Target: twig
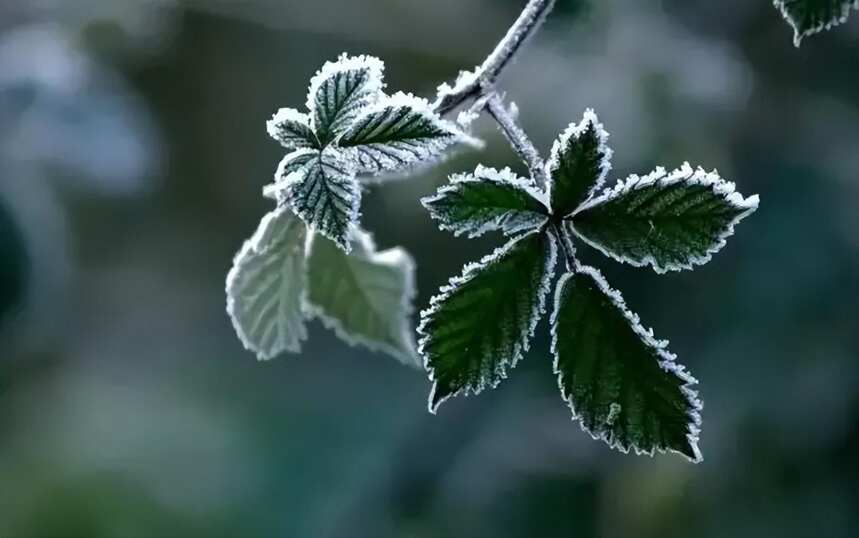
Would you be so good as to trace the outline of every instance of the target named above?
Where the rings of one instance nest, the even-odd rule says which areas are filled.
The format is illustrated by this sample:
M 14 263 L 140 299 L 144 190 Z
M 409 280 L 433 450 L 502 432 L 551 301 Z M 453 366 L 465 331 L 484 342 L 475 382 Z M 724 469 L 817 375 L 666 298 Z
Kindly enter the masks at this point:
M 499 125 L 513 148 L 526 165 L 535 181 L 544 186 L 548 186 L 548 179 L 546 175 L 544 163 L 538 151 L 522 128 L 517 124 L 514 116 L 504 104 L 501 98 L 496 92 L 489 96 L 487 103 L 487 110 Z
M 492 52 L 474 72 L 461 74 L 460 78 L 452 85 L 445 85 L 440 89 L 438 97 L 433 107 L 438 114 L 444 115 L 470 99 L 476 99 L 492 90 L 493 85 L 502 72 L 527 40 L 532 36 L 541 25 L 555 4 L 555 0 L 530 0 L 518 18 Z

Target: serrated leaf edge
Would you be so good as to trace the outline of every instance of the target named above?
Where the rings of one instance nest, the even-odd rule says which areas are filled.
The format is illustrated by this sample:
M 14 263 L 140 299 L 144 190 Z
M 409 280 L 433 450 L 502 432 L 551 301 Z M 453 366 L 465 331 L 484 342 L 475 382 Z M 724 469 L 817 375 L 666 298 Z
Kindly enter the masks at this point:
M 352 233 L 348 229 L 345 237 L 332 237 L 328 234 L 311 223 L 312 219 L 307 216 L 304 211 L 298 211 L 289 200 L 291 188 L 307 179 L 304 168 L 308 165 L 303 165 L 301 169 L 287 175 L 276 187 L 278 193 L 283 191 L 286 203 L 292 210 L 307 226 L 309 230 L 329 238 L 347 254 L 351 253 L 351 244 L 347 237 Z M 321 160 L 325 154 L 329 156 L 339 164 L 343 164 L 349 171 L 349 182 L 353 184 L 355 195 L 351 196 L 349 210 L 346 216 L 348 223 L 347 228 L 354 229 L 360 220 L 360 212 L 362 196 L 361 186 L 357 181 L 352 163 L 339 152 L 330 146 L 321 151 L 317 151 Z
M 405 277 L 405 289 L 401 299 L 401 305 L 406 317 L 410 317 L 414 310 L 414 300 L 417 294 L 415 274 L 416 265 L 412 256 L 401 247 L 397 247 L 378 252 L 371 234 L 353 229 L 352 239 L 361 245 L 351 256 L 362 256 L 374 263 L 403 270 Z M 381 352 L 389 355 L 409 366 L 420 367 L 416 353 L 412 355 L 404 353 L 400 350 L 383 342 L 379 342 L 362 336 L 348 333 L 340 320 L 326 313 L 324 308 L 311 302 L 306 294 L 303 303 L 304 312 L 308 318 L 318 319 L 326 329 L 333 331 L 338 338 L 352 347 L 362 346 L 373 352 Z M 403 340 L 414 350 L 416 350 L 414 334 L 408 322 L 401 327 Z M 311 252 L 312 244 L 316 239 L 314 234 L 309 234 L 307 252 Z M 356 253 L 365 251 L 366 255 Z
M 514 238 L 484 257 L 478 262 L 472 262 L 465 265 L 461 274 L 450 278 L 448 284 L 440 288 L 438 293 L 430 299 L 429 307 L 420 312 L 421 321 L 416 331 L 420 337 L 418 341 L 418 354 L 423 360 L 423 365 L 433 386 L 428 397 L 428 409 L 431 414 L 436 414 L 438 407 L 449 399 L 458 396 L 478 395 L 487 388 L 494 389 L 507 377 L 507 372 L 514 369 L 530 348 L 530 342 L 534 335 L 538 324 L 546 312 L 546 300 L 551 290 L 551 282 L 554 276 L 557 260 L 557 248 L 556 239 L 550 234 L 540 231 L 534 231 Z M 489 383 L 484 383 L 474 389 L 467 387 L 461 388 L 434 402 L 437 386 L 433 368 L 429 365 L 429 356 L 424 352 L 424 347 L 428 342 L 430 335 L 424 332 L 430 316 L 436 313 L 442 303 L 464 283 L 468 282 L 481 270 L 497 260 L 519 241 L 536 234 L 544 235 L 549 244 L 549 254 L 544 266 L 546 270 L 541 281 L 536 308 L 531 314 L 531 323 L 522 333 L 524 343 L 515 345 L 512 358 L 508 357 L 496 366 L 500 378 Z
M 597 115 L 592 108 L 587 108 L 580 123 L 571 123 L 554 142 L 551 151 L 550 156 L 545 165 L 546 176 L 550 178 L 547 195 L 548 200 L 551 200 L 551 195 L 554 184 L 553 174 L 559 168 L 561 156 L 571 139 L 579 139 L 592 122 L 598 141 L 598 151 L 602 153 L 603 157 L 600 163 L 600 174 L 589 190 L 585 200 L 594 195 L 604 185 L 605 180 L 612 168 L 611 162 L 613 155 L 613 151 L 608 145 L 610 134 L 599 120 Z
M 287 122 L 294 122 L 302 125 L 308 129 L 313 134 L 314 138 L 306 141 L 314 148 L 318 147 L 319 143 L 316 139 L 315 132 L 312 126 L 310 116 L 297 110 L 292 108 L 285 107 L 279 109 L 266 123 L 266 130 L 270 137 L 283 144 L 278 137 L 278 125 Z M 303 148 L 292 148 L 293 151 Z
M 794 45 L 799 48 L 804 38 L 833 28 L 847 22 L 851 10 L 859 10 L 859 0 L 848 1 L 843 3 L 841 7 L 841 15 L 833 19 L 819 24 L 811 28 L 805 30 L 799 29 L 799 22 L 792 16 L 788 10 L 786 0 L 774 0 L 773 3 L 778 10 L 794 31 Z
M 315 109 L 315 97 L 320 87 L 326 80 L 339 73 L 356 70 L 368 69 L 370 81 L 367 87 L 367 91 L 381 94 L 385 87 L 384 78 L 385 63 L 375 56 L 367 55 L 351 56 L 343 51 L 336 61 L 327 61 L 314 75 L 310 81 L 306 102 L 306 108 L 312 113 Z
M 545 193 L 537 186 L 532 178 L 527 179 L 519 176 L 508 167 L 500 170 L 489 167 L 478 165 L 473 174 L 466 173 L 454 174 L 450 176 L 448 184 L 439 188 L 436 194 L 422 198 L 421 202 L 429 212 L 432 219 L 438 221 L 437 225 L 440 230 L 449 231 L 458 237 L 464 234 L 469 238 L 477 238 L 491 231 L 500 230 L 508 237 L 519 233 L 538 228 L 545 224 L 550 216 L 544 214 L 541 221 L 537 220 L 531 225 L 510 226 L 506 225 L 510 211 L 498 216 L 481 226 L 476 227 L 465 224 L 449 224 L 438 219 L 429 205 L 444 198 L 448 194 L 456 191 L 459 185 L 485 182 L 503 185 L 511 185 L 521 189 L 526 192 L 539 202 L 549 211 L 548 204 Z
M 229 291 L 238 278 L 241 268 L 239 263 L 241 259 L 253 254 L 264 255 L 271 247 L 266 248 L 266 241 L 271 233 L 271 222 L 286 212 L 290 212 L 288 207 L 279 207 L 264 215 L 252 236 L 244 242 L 241 248 L 234 257 L 232 266 L 227 275 L 225 287 L 227 300 L 226 305 L 226 310 L 232 325 L 245 349 L 255 354 L 259 361 L 269 361 L 280 354 L 269 355 L 254 348 L 244 329 L 237 321 L 235 299 Z M 299 329 L 295 345 L 285 345 L 283 352 L 296 354 L 301 352 L 301 342 L 307 339 L 308 335 L 306 325 L 302 323 Z M 306 235 L 304 249 L 305 254 L 303 261 L 304 268 L 300 276 L 304 281 L 300 294 L 301 303 L 306 302 L 307 294 L 306 263 L 306 256 L 309 237 L 311 233 Z M 305 226 L 302 220 L 301 225 Z
M 726 245 L 727 239 L 734 234 L 735 226 L 759 207 L 759 196 L 755 195 L 745 198 L 737 191 L 734 183 L 721 178 L 717 171 L 707 172 L 701 168 L 693 169 L 687 161 L 679 168 L 669 173 L 662 166 L 645 176 L 631 175 L 625 180 L 619 180 L 616 185 L 581 205 L 567 219 L 572 224 L 570 228 L 578 238 L 610 258 L 637 267 L 652 266 L 655 272 L 663 274 L 673 271 L 690 270 L 707 263 Z M 602 245 L 586 237 L 575 228 L 575 216 L 589 209 L 622 196 L 636 189 L 649 187 L 657 184 L 666 187 L 683 182 L 690 184 L 710 187 L 714 194 L 721 197 L 730 205 L 742 211 L 735 216 L 703 256 L 691 256 L 688 263 L 678 264 L 660 265 L 653 256 L 648 256 L 639 261 L 615 254 Z
M 582 429 L 594 439 L 604 441 L 609 447 L 625 454 L 629 453 L 629 449 L 621 446 L 605 434 L 596 435 L 587 428 L 579 418 L 572 400 L 565 395 L 559 365 L 557 324 L 563 287 L 569 279 L 578 274 L 584 274 L 592 277 L 600 289 L 623 314 L 633 330 L 647 346 L 654 350 L 659 357 L 659 365 L 662 370 L 676 376 L 684 383 L 680 388 L 691 408 L 685 412 L 689 419 L 686 436 L 696 457 L 692 458 L 675 449 L 654 447 L 648 450 L 632 445 L 635 454 L 653 456 L 657 453 L 677 453 L 695 463 L 700 463 L 703 459 L 698 445 L 701 428 L 701 412 L 703 404 L 694 388 L 699 382 L 687 372 L 685 367 L 676 361 L 676 355 L 667 350 L 669 342 L 665 340 L 657 340 L 652 329 L 645 329 L 638 316 L 628 308 L 623 297 L 619 291 L 612 288 L 598 269 L 588 266 L 578 265 L 573 272 L 564 273 L 556 284 L 554 300 L 554 309 L 550 318 L 550 330 L 551 340 L 550 351 L 553 356 L 553 372 L 558 378 L 558 385 L 562 398 L 566 402 L 572 413 L 572 420 L 577 421 Z

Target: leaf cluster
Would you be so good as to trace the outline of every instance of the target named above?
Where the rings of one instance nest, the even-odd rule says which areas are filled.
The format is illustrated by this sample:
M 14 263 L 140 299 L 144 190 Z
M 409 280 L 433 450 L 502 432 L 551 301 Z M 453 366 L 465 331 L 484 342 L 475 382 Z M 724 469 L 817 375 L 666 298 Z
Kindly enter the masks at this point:
M 626 305 L 620 293 L 612 289 L 597 269 L 579 264 L 575 256 L 575 243 L 582 241 L 614 259 L 637 266 L 649 265 L 659 273 L 689 269 L 707 262 L 723 245 L 737 223 L 757 208 L 758 197 L 745 198 L 715 172 L 708 173 L 685 164 L 671 173 L 661 168 L 645 176 L 633 175 L 610 188 L 602 187 L 610 170 L 612 152 L 607 145 L 608 135 L 594 113 L 589 109 L 580 123 L 570 125 L 556 141 L 542 175 L 550 179 L 544 190 L 534 178 L 521 178 L 509 171 L 478 167 L 473 174 L 453 175 L 450 183 L 422 202 L 443 229 L 473 237 L 495 229 L 510 238 L 506 244 L 476 263 L 470 264 L 434 297 L 421 315 L 419 349 L 434 385 L 428 402 L 432 413 L 448 398 L 496 387 L 527 352 L 555 280 L 550 326 L 555 371 L 562 396 L 586 432 L 625 452 L 675 451 L 696 462 L 701 458 L 697 446 L 701 404 L 693 387 L 697 382 L 653 334 Z M 567 270 L 556 281 L 558 251 L 563 252 Z

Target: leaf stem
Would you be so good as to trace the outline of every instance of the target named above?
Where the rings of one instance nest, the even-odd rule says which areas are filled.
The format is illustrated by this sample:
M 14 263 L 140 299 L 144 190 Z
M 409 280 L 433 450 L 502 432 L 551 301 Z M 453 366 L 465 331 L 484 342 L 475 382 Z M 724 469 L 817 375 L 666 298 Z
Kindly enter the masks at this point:
M 454 84 L 442 86 L 433 107 L 438 114 L 444 115 L 470 99 L 476 99 L 490 92 L 495 82 L 502 72 L 509 64 L 523 45 L 538 29 L 554 6 L 556 0 L 529 0 L 517 19 L 494 49 L 475 71 L 461 74 Z
M 486 109 L 499 125 L 515 151 L 527 166 L 534 180 L 546 187 L 548 183 L 543 160 L 538 151 L 525 132 L 517 123 L 515 116 L 504 104 L 501 96 L 497 93 L 491 93 L 487 101 Z
M 555 235 L 557 240 L 561 247 L 561 251 L 563 252 L 567 271 L 574 272 L 578 272 L 580 266 L 576 257 L 574 246 L 566 240 L 567 235 L 563 233 L 559 226 L 556 222 L 552 222 L 550 226 Z

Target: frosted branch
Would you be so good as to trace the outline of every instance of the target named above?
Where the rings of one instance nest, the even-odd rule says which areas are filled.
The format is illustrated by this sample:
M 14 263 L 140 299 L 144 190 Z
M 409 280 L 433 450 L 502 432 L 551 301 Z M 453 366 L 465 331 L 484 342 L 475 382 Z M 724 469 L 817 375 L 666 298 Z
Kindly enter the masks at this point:
M 540 184 L 547 186 L 548 182 L 543 161 L 538 151 L 525 132 L 516 122 L 514 114 L 506 107 L 498 93 L 489 96 L 487 103 L 487 110 L 499 125 L 515 151 L 528 167 L 532 177 Z
M 453 85 L 444 84 L 439 90 L 438 97 L 433 107 L 438 114 L 444 115 L 470 99 L 476 98 L 490 91 L 496 80 L 528 39 L 535 33 L 555 4 L 555 0 L 530 0 L 518 18 L 492 52 L 475 71 L 462 73 Z

